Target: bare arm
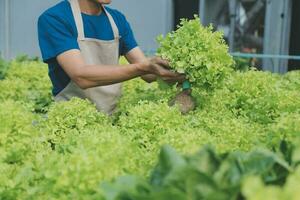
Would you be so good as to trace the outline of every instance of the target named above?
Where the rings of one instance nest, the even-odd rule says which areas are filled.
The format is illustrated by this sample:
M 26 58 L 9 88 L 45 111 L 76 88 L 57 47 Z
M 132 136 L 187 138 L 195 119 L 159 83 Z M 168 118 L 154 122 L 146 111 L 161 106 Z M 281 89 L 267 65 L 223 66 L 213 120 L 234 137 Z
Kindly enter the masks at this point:
M 85 89 L 100 86 L 109 85 L 122 82 L 128 80 L 144 75 L 149 74 L 156 74 L 162 76 L 178 76 L 178 74 L 172 72 L 164 68 L 168 66 L 167 62 L 161 59 L 157 58 L 150 60 L 146 60 L 142 62 L 134 64 L 130 64 L 124 67 L 120 67 L 117 65 L 88 65 L 85 63 L 80 51 L 80 50 L 75 49 L 64 52 L 57 57 L 58 62 L 70 77 L 80 88 Z

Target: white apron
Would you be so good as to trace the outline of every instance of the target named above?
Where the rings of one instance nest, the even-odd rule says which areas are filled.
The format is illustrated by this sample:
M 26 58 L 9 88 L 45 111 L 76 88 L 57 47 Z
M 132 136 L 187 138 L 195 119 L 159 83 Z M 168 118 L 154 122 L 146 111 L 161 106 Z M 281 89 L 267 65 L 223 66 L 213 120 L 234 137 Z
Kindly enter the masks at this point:
M 105 41 L 96 39 L 89 38 L 85 38 L 83 22 L 79 4 L 78 0 L 69 0 L 71 6 L 77 29 L 78 35 L 78 42 L 80 49 L 82 55 L 87 65 L 118 65 L 119 59 L 119 32 L 116 24 L 114 20 L 110 14 L 102 7 L 104 12 L 107 16 L 111 24 L 114 35 L 114 40 L 109 41 Z M 98 110 L 106 113 L 111 115 L 114 111 L 117 103 L 121 95 L 121 84 L 117 84 L 106 86 L 97 87 L 84 90 L 81 89 L 71 80 L 69 84 L 55 97 L 55 101 L 69 101 L 72 97 L 76 97 L 84 99 L 88 99 L 95 104 Z

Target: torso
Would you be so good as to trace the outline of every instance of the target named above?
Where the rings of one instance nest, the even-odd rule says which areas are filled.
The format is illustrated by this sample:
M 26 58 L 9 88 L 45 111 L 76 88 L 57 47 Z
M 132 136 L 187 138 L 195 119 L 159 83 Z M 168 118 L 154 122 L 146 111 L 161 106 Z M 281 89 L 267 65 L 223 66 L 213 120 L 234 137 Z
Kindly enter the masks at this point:
M 101 14 L 97 16 L 82 14 L 85 36 L 88 38 L 92 38 L 100 40 L 112 40 L 114 37 L 112 29 L 108 17 L 103 11 Z M 119 30 L 120 37 L 119 54 L 121 55 L 125 54 L 128 50 L 137 46 L 137 45 L 130 27 L 123 14 L 116 10 L 111 8 L 105 7 L 107 11 L 111 14 Z M 47 10 L 43 15 L 54 17 L 59 20 L 63 23 L 67 31 L 69 31 L 74 40 L 77 40 L 78 35 L 77 30 L 70 5 L 68 1 L 63 1 Z M 51 80 L 53 84 L 53 95 L 55 96 L 67 86 L 70 81 L 69 77 L 58 63 L 55 57 L 46 60 L 49 66 L 49 75 Z

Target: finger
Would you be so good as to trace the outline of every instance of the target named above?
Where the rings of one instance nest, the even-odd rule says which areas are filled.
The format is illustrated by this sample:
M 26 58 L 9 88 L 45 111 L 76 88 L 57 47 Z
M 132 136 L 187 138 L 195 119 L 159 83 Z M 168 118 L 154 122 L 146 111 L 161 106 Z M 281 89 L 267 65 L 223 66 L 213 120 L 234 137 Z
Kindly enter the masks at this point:
M 158 75 L 162 77 L 167 77 L 171 78 L 172 77 L 176 77 L 177 75 L 177 73 L 173 72 L 158 65 L 157 64 Z
M 166 77 L 162 78 L 164 81 L 168 82 L 179 83 L 183 83 L 186 79 L 185 75 L 178 75 L 180 76 L 172 77 Z
M 185 75 L 181 75 L 176 78 L 178 82 L 182 83 L 186 80 L 186 76 Z
M 156 63 L 157 64 L 158 64 L 163 67 L 169 69 L 170 69 L 170 65 L 169 61 L 166 60 L 159 57 L 156 57 L 156 61 L 155 59 Z
M 178 79 L 182 79 L 185 80 L 186 79 L 186 75 L 184 74 L 178 74 Z

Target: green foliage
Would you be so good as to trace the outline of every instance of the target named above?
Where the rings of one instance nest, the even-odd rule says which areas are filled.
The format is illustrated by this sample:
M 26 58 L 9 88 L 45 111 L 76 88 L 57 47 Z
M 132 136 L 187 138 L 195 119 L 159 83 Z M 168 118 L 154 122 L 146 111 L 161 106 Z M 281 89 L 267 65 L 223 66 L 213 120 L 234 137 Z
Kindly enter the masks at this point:
M 123 112 L 121 113 L 127 112 L 128 108 L 139 103 L 140 101 L 144 101 L 159 102 L 162 100 L 167 100 L 171 98 L 175 91 L 171 89 L 172 90 L 160 90 L 160 86 L 157 82 L 149 84 L 144 81 L 141 79 L 134 79 L 136 80 L 131 80 L 126 82 L 123 87 L 123 94 L 118 106 L 118 111 Z
M 110 125 L 108 117 L 101 113 L 97 112 L 95 107 L 90 103 L 85 100 L 74 99 L 69 102 L 65 102 L 54 105 L 49 109 L 47 118 L 43 119 L 38 118 L 33 127 L 34 114 L 26 112 L 26 108 L 15 106 L 19 104 L 11 102 L 1 104 L 1 111 L 0 119 L 3 124 L 1 124 L 1 146 L 0 144 L 1 160 L 0 167 L 1 175 L 0 192 L 0 199 L 43 199 L 47 198 L 54 199 L 101 199 L 102 193 L 99 187 L 100 183 L 105 180 L 109 181 L 115 177 L 129 173 L 137 173 L 144 169 L 140 160 L 141 155 L 137 147 L 130 142 L 126 137 L 121 137 L 116 128 Z M 9 108 L 4 112 L 2 107 Z M 131 158 L 126 156 L 131 154 Z
M 162 148 L 157 166 L 155 167 L 148 182 L 141 178 L 123 178 L 117 179 L 113 184 L 106 184 L 103 186 L 107 199 L 129 199 L 133 200 L 148 199 L 176 199 L 180 200 L 189 199 L 204 199 L 213 200 L 242 199 L 240 191 L 244 178 L 255 175 L 260 177 L 264 183 L 273 183 L 279 185 L 283 184 L 290 170 L 289 165 L 281 158 L 272 152 L 265 150 L 255 150 L 249 153 L 239 152 L 235 152 L 230 154 L 220 155 L 215 152 L 211 147 L 203 147 L 197 154 L 186 156 L 182 156 L 170 147 L 166 146 Z M 124 180 L 126 181 L 126 187 L 119 187 Z
M 97 112 L 95 107 L 91 103 L 86 100 L 81 100 L 77 98 L 73 98 L 70 102 L 61 102 L 51 106 L 48 112 L 47 116 L 41 124 L 41 129 L 50 134 L 51 142 L 54 146 L 56 143 L 60 143 L 71 134 L 78 135 L 82 134 L 80 133 L 87 130 L 97 130 L 101 131 L 106 129 L 104 128 L 109 128 L 109 121 L 108 117 L 101 113 Z
M 158 55 L 165 59 L 169 60 L 172 69 L 180 73 L 185 73 L 193 86 L 209 90 L 218 87 L 233 69 L 234 63 L 233 59 L 228 52 L 228 47 L 225 43 L 222 33 L 218 32 L 213 32 L 213 26 L 205 27 L 202 26 L 198 17 L 193 20 L 182 20 L 178 29 L 166 35 L 166 37 L 160 36 L 158 40 L 160 46 L 157 52 Z
M 30 171 L 23 167 L 28 163 L 32 164 L 35 158 L 39 153 L 44 154 L 49 150 L 43 141 L 34 125 L 37 119 L 35 115 L 28 111 L 28 108 L 21 104 L 10 100 L 1 102 L 0 107 L 0 181 L 0 199 L 17 199 L 21 197 L 22 190 L 28 190 L 29 186 L 26 180 L 28 175 L 30 177 Z
M 267 143 L 266 136 L 267 134 L 264 126 L 257 123 L 249 123 L 247 119 L 241 118 L 237 118 L 229 111 L 220 107 L 214 108 L 212 105 L 203 109 L 197 111 L 192 115 L 188 116 L 186 126 L 189 132 L 197 133 L 197 137 L 196 144 L 202 144 L 200 145 L 210 144 L 214 146 L 218 152 L 230 152 L 236 150 L 243 150 L 247 151 L 258 145 L 263 145 Z
M 5 60 L 1 59 L 1 56 L 0 58 L 0 80 L 4 79 L 6 75 L 9 65 Z
M 160 149 L 161 146 L 165 144 L 169 144 L 180 150 L 182 152 L 190 152 L 198 148 L 199 142 L 201 137 L 198 136 L 198 131 L 190 129 L 186 126 L 186 120 L 188 119 L 183 118 L 179 110 L 175 107 L 171 108 L 164 101 L 155 103 L 146 101 L 141 101 L 136 105 L 128 108 L 128 112 L 121 115 L 117 124 L 121 134 L 126 136 L 137 145 L 146 157 L 141 161 L 143 162 L 147 173 L 152 165 L 154 164 L 155 158 Z
M 280 82 L 277 76 L 270 73 L 254 71 L 250 71 L 246 73 L 236 73 L 231 79 L 226 82 L 226 88 L 221 89 L 214 94 L 216 97 L 218 96 L 222 97 L 221 101 L 225 104 L 227 108 L 233 112 L 235 116 L 240 117 L 245 117 L 252 121 L 262 123 L 264 124 L 272 122 L 279 115 L 278 110 L 279 99 L 280 90 L 278 90 Z
M 264 184 L 262 180 L 258 177 L 249 177 L 245 182 L 243 185 L 243 193 L 246 197 L 249 200 L 295 200 L 299 199 L 300 191 L 299 192 L 300 184 L 300 167 L 298 167 L 295 171 L 295 172 L 290 174 L 285 185 L 282 188 L 277 186 L 269 186 Z
M 22 164 L 27 157 L 34 149 L 31 149 L 35 143 L 34 138 L 37 134 L 37 132 L 33 126 L 33 122 L 36 120 L 34 115 L 27 111 L 26 108 L 18 103 L 9 100 L 1 103 L 0 106 L 0 153 L 0 161 L 9 164 L 13 165 L 18 164 Z
M 23 62 L 11 61 L 9 69 L 4 80 L 0 81 L 0 89 L 1 91 L 0 96 L 0 100 L 4 100 L 9 99 L 20 102 L 24 104 L 30 104 L 35 112 L 44 112 L 44 109 L 50 104 L 52 100 L 51 95 L 51 84 L 49 78 L 46 76 L 47 72 L 47 67 L 43 64 L 39 62 L 35 61 L 21 61 Z
M 299 91 L 300 83 L 299 77 L 300 75 L 300 71 L 292 71 L 285 74 L 283 78 L 287 81 L 285 86 L 290 89 L 298 89 Z
M 164 136 L 169 136 L 179 131 L 181 126 L 184 124 L 184 120 L 181 115 L 179 111 L 175 108 L 170 108 L 167 104 L 163 102 L 159 103 L 141 102 L 139 104 L 131 108 L 127 114 L 121 115 L 119 121 L 118 125 L 120 126 L 121 132 L 129 136 L 134 140 L 141 146 L 151 151 L 153 150 L 153 145 L 157 145 L 160 146 L 162 142 L 167 142 L 166 140 L 162 140 Z M 181 138 L 177 138 L 179 140 Z
M 234 57 L 235 65 L 235 69 L 239 71 L 245 72 L 249 70 L 250 68 L 250 59 L 246 58 Z
M 19 195 L 24 199 L 43 199 L 47 198 L 56 199 L 101 199 L 102 192 L 99 187 L 100 183 L 105 180 L 109 181 L 113 178 L 128 173 L 132 173 L 138 171 L 138 166 L 133 171 L 133 167 L 139 162 L 133 159 L 136 158 L 134 149 L 126 139 L 121 138 L 116 134 L 112 132 L 101 132 L 90 130 L 88 132 L 73 137 L 71 136 L 68 137 L 69 144 L 68 146 L 69 152 L 62 153 L 59 148 L 47 154 L 46 156 L 33 159 L 20 170 L 26 170 L 31 171 L 26 178 L 22 177 L 24 184 L 30 184 L 31 192 L 25 191 Z M 13 190 L 17 191 L 20 186 L 16 186 Z M 132 155 L 134 158 L 128 158 L 127 155 Z
M 298 113 L 287 113 L 278 118 L 276 123 L 271 126 L 270 131 L 267 137 L 267 141 L 268 139 L 270 145 L 276 146 L 279 142 L 280 141 L 285 140 L 290 142 L 294 142 L 296 140 L 300 137 L 300 113 L 298 110 Z

